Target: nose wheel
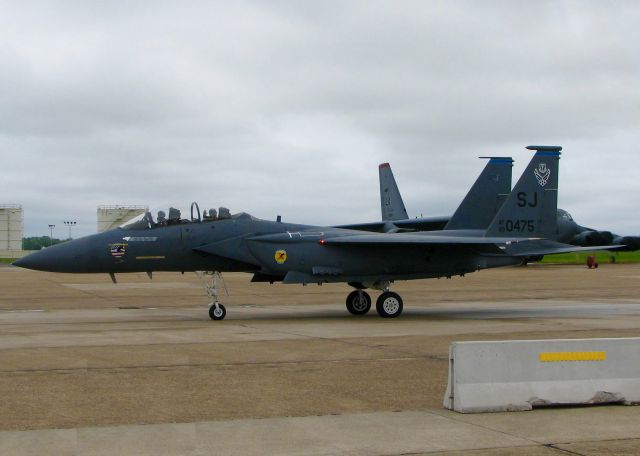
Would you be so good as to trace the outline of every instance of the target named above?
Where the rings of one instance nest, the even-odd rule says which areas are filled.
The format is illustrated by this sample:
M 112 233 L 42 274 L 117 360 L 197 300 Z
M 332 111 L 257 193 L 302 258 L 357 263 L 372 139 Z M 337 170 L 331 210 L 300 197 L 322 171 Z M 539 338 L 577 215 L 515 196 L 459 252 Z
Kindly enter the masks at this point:
M 208 310 L 209 316 L 212 320 L 223 320 L 226 315 L 226 307 L 220 303 L 218 299 L 218 283 L 220 280 L 228 297 L 228 290 L 221 273 L 215 271 L 213 272 L 196 272 L 197 275 L 203 280 L 206 291 L 208 295 L 212 300 Z M 211 277 L 210 283 L 207 283 L 206 278 L 209 274 Z
M 225 318 L 226 314 L 226 308 L 221 304 L 217 302 L 214 302 L 209 308 L 209 315 L 212 320 L 221 320 Z
M 380 317 L 387 318 L 393 318 L 397 317 L 402 314 L 403 306 L 403 302 L 401 297 L 397 293 L 389 291 L 384 291 L 378 298 L 376 302 L 376 310 Z

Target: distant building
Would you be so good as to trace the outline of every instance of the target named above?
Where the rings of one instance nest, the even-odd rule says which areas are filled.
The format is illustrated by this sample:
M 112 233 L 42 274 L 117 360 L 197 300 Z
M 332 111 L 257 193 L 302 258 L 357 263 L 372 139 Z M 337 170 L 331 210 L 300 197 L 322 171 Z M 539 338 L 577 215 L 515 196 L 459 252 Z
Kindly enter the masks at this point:
M 16 204 L 0 204 L 0 257 L 5 257 L 14 258 L 22 252 L 23 224 L 23 210 L 21 206 Z
M 102 205 L 97 207 L 97 232 L 103 232 L 115 228 L 127 221 L 147 211 L 148 211 L 148 206 L 136 205 Z

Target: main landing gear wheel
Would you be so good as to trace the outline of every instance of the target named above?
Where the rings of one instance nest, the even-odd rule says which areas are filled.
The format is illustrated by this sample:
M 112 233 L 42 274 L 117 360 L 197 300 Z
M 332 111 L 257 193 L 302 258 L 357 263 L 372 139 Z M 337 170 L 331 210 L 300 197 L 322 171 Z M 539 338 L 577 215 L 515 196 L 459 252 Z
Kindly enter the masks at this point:
M 362 290 L 355 290 L 349 294 L 346 299 L 346 305 L 347 309 L 351 314 L 356 315 L 365 315 L 370 310 L 371 306 L 371 298 L 368 293 L 367 293 Z
M 390 291 L 386 291 L 381 294 L 378 298 L 376 302 L 376 309 L 379 315 L 384 318 L 393 318 L 397 317 L 402 313 L 403 307 L 403 302 L 401 297 L 396 293 Z
M 209 315 L 212 320 L 221 320 L 225 318 L 226 314 L 226 309 L 223 304 L 217 303 L 216 304 L 212 304 L 209 308 Z

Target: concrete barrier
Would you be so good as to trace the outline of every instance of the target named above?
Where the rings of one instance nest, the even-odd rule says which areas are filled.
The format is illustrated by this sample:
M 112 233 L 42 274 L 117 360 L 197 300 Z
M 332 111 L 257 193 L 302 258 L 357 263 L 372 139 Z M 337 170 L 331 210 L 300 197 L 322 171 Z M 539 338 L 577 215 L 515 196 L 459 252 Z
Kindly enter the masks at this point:
M 538 406 L 581 404 L 618 403 L 629 405 L 640 403 L 640 337 L 611 339 L 526 340 L 483 342 L 455 342 L 450 345 L 448 386 L 443 407 L 463 413 L 530 410 Z

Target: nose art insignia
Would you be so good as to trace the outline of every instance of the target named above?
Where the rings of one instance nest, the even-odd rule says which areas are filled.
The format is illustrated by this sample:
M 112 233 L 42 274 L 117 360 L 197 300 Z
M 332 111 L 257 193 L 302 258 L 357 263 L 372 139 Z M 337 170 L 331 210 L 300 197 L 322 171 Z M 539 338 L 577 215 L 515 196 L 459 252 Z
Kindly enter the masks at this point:
M 125 255 L 126 251 L 126 248 L 127 244 L 123 243 L 116 243 L 110 245 L 110 251 L 111 255 L 115 258 L 121 258 Z

